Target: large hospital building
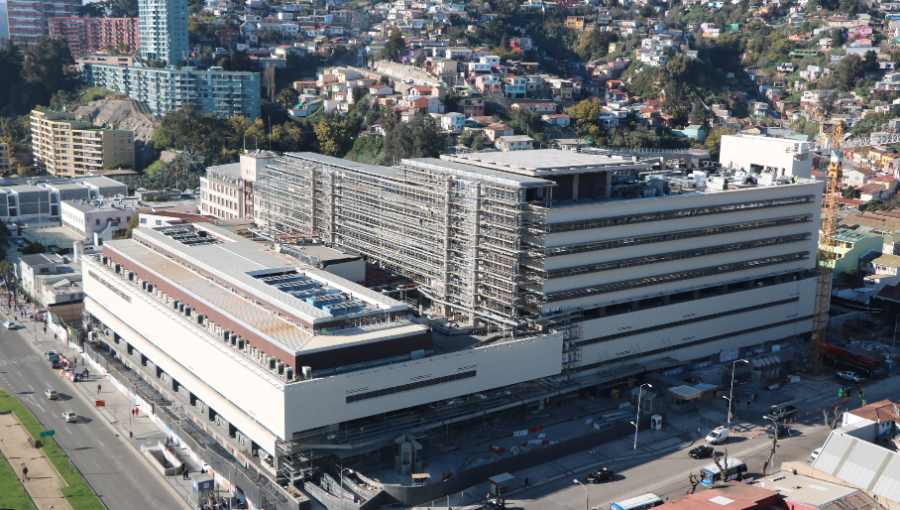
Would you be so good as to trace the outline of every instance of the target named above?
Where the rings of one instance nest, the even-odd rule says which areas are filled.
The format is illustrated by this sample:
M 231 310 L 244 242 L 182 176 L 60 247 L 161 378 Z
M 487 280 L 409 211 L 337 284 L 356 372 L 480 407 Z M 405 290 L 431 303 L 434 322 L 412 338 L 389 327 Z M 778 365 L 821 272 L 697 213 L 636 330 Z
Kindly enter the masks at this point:
M 418 284 L 418 300 L 401 301 L 290 256 L 292 248 L 282 243 L 259 244 L 209 224 L 135 229 L 132 239 L 104 243 L 102 256 L 84 257 L 86 308 L 124 355 L 152 373 L 235 456 L 275 478 L 298 480 L 316 456 L 340 451 L 343 459 L 387 451 L 405 431 L 440 439 L 441 430 L 598 389 L 630 386 L 638 375 L 651 371 L 672 373 L 779 350 L 809 337 L 816 280 L 814 276 L 822 183 L 799 177 L 787 179 L 770 174 L 684 175 L 652 171 L 649 164 L 566 151 L 538 150 L 466 154 L 400 161 L 393 167 L 370 166 L 314 154 L 287 154 L 262 160 L 252 179 L 253 207 L 259 235 L 275 240 L 312 235 L 334 249 L 363 256 L 368 265 Z M 413 310 L 439 314 L 456 326 L 477 328 L 480 334 L 450 343 Z

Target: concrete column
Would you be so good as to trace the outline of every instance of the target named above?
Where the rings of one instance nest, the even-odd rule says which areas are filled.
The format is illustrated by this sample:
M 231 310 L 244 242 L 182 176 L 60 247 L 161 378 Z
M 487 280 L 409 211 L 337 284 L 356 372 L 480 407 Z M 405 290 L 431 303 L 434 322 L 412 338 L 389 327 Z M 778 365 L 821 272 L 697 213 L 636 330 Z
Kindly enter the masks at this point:
M 661 170 L 665 170 L 666 169 L 667 159 L 669 158 L 663 157 L 661 157 L 660 160 Z
M 573 201 L 578 201 L 579 183 L 579 174 L 574 174 L 573 177 Z

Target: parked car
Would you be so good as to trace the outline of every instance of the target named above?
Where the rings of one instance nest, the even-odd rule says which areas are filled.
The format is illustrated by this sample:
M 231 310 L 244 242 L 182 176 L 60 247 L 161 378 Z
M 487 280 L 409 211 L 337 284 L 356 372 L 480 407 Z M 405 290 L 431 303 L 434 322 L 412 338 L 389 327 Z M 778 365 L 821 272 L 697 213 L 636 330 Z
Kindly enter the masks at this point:
M 77 422 L 78 416 L 73 412 L 64 412 L 63 411 L 62 416 L 67 423 L 73 423 Z
M 689 456 L 696 459 L 711 457 L 715 451 L 713 447 L 709 445 L 701 445 L 694 448 L 689 451 Z
M 56 390 L 50 389 L 45 389 L 44 393 L 48 400 L 53 400 L 58 399 L 58 394 Z
M 813 451 L 811 455 L 811 457 L 816 460 L 821 453 L 822 449 L 821 447 L 814 450 Z
M 586 480 L 589 483 L 597 484 L 610 479 L 613 477 L 614 473 L 611 469 L 604 467 L 588 474 Z
M 505 499 L 490 499 L 482 506 L 482 510 L 505 510 L 506 506 L 505 505 Z
M 852 371 L 843 371 L 836 374 L 839 378 L 856 382 L 863 382 L 864 378 Z
M 721 426 L 715 429 L 706 437 L 706 441 L 711 444 L 720 444 L 725 442 L 729 436 L 729 431 L 727 427 Z
M 5 329 L 12 330 L 16 329 L 16 324 L 12 321 L 5 321 L 7 322 L 3 322 L 3 326 Z
M 53 359 L 58 358 L 59 355 L 57 351 L 53 350 L 55 351 L 48 351 L 43 353 L 44 358 L 49 361 Z
M 779 438 L 790 434 L 790 427 L 782 424 L 776 425 L 769 425 L 766 429 L 765 433 L 766 437 L 771 438 L 776 432 Z

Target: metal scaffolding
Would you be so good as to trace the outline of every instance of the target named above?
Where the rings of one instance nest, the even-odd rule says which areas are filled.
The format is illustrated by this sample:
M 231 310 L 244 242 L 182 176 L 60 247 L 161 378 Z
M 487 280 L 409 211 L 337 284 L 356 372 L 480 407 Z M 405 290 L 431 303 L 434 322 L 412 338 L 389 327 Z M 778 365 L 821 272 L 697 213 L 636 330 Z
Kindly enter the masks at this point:
M 289 155 L 271 161 L 256 185 L 259 215 L 264 227 L 279 233 L 318 231 L 324 240 L 366 255 L 368 262 L 413 280 L 421 285 L 426 296 L 432 298 L 446 316 L 471 322 L 486 321 L 508 330 L 528 325 L 523 319 L 540 316 L 543 231 L 533 227 L 543 220 L 539 204 L 527 200 L 527 190 L 510 181 L 490 176 L 473 176 L 421 161 L 401 160 L 394 168 L 372 167 L 319 156 Z

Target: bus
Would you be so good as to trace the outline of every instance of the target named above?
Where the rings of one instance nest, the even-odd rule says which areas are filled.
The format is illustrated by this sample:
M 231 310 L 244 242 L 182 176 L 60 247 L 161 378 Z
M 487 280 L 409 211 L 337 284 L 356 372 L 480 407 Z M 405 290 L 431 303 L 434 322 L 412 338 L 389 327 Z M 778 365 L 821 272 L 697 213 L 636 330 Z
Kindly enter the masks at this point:
M 650 493 L 620 502 L 611 504 L 611 510 L 645 510 L 665 504 L 663 500 L 654 494 Z
M 701 482 L 704 486 L 711 487 L 714 482 L 735 480 L 742 481 L 744 472 L 747 472 L 747 467 L 740 459 L 728 458 L 725 468 L 727 475 L 724 479 L 718 466 L 714 463 L 707 466 L 701 469 Z

